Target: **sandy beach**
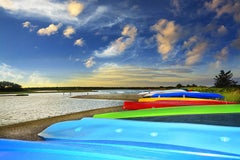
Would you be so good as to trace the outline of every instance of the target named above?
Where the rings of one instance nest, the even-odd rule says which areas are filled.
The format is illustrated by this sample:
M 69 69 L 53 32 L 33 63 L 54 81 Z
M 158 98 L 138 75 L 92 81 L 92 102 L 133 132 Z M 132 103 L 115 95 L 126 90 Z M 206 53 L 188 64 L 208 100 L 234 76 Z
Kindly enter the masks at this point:
M 37 136 L 37 134 L 52 124 L 63 121 L 80 119 L 84 117 L 91 117 L 95 114 L 102 113 L 117 111 L 121 111 L 122 110 L 122 106 L 112 106 L 114 107 L 103 108 L 86 111 L 75 113 L 59 116 L 48 118 L 32 121 L 26 122 L 0 127 L 0 138 L 18 139 L 23 140 L 28 140 L 35 141 L 40 140 L 42 139 Z M 122 100 L 136 100 L 140 97 L 139 96 L 132 94 L 108 94 L 104 95 L 90 95 L 76 96 L 71 98 L 93 99 L 101 99 Z

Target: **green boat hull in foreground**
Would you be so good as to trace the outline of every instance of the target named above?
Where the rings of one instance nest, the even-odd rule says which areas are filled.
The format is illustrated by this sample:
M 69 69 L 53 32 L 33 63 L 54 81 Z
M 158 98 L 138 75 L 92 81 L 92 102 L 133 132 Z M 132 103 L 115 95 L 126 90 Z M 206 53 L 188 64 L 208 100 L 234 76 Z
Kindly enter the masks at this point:
M 240 104 L 226 104 L 222 105 L 214 105 L 194 106 L 186 106 L 176 107 L 162 108 L 158 108 L 146 109 L 129 111 L 113 112 L 100 114 L 96 114 L 95 113 L 94 118 L 127 118 L 144 117 L 163 116 L 169 116 L 184 115 L 203 114 L 213 114 L 232 113 L 240 113 Z

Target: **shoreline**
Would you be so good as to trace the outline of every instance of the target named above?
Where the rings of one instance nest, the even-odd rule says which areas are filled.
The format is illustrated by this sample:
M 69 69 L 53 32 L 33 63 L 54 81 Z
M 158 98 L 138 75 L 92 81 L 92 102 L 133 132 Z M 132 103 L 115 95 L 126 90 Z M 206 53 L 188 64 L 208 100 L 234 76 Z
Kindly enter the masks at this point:
M 63 121 L 73 120 L 77 120 L 81 119 L 85 117 L 91 117 L 95 114 L 110 112 L 120 111 L 122 110 L 122 106 L 117 106 L 113 107 L 103 108 L 91 110 L 73 113 L 54 117 L 47 118 L 31 121 L 14 124 L 0 127 L 0 138 L 15 139 L 21 140 L 40 141 L 42 140 L 37 134 L 46 128 L 55 123 Z
M 70 97 L 73 98 L 88 99 L 98 99 L 113 100 L 130 100 L 134 101 L 140 98 L 141 96 L 134 94 L 101 94 L 97 95 L 82 95 Z
M 0 138 L 15 139 L 21 140 L 40 141 L 42 140 L 37 134 L 46 128 L 55 123 L 63 121 L 72 120 L 78 120 L 85 117 L 91 117 L 95 114 L 104 113 L 109 112 L 122 111 L 122 106 L 112 106 L 114 107 L 109 107 L 96 109 L 85 111 L 68 114 L 64 115 L 47 118 L 31 121 L 25 122 L 9 125 L 4 126 L 0 126 Z M 91 99 L 98 99 L 119 100 L 136 100 L 140 97 L 134 94 L 106 94 L 102 95 L 91 95 L 75 96 L 70 98 Z

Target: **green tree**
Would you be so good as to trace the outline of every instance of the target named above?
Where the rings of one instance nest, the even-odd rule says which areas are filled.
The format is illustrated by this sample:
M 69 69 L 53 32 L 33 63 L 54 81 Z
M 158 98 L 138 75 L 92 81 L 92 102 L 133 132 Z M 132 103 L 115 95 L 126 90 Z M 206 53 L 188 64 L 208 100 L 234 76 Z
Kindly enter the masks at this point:
M 0 81 L 0 91 L 4 91 L 2 92 L 7 91 L 21 91 L 22 89 L 21 85 L 11 82 L 5 81 Z
M 180 88 L 185 87 L 183 85 L 179 83 L 179 84 L 176 85 L 176 88 Z
M 233 80 L 232 81 L 233 74 L 229 69 L 229 71 L 225 73 L 224 69 L 223 71 L 222 69 L 219 74 L 215 76 L 214 81 L 215 79 L 215 87 L 221 87 L 219 88 L 225 87 L 229 87 L 236 86 L 237 82 Z

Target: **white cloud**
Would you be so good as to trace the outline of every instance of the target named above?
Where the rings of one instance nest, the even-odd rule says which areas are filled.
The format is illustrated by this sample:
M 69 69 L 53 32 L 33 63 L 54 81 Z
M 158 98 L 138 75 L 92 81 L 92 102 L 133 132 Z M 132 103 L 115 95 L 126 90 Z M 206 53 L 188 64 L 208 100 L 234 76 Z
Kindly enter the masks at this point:
M 75 40 L 74 45 L 82 47 L 84 44 L 84 40 L 82 38 L 80 39 Z
M 227 14 L 233 15 L 233 18 L 236 22 L 240 23 L 240 1 L 229 1 L 217 0 L 213 0 L 209 2 L 205 2 L 205 7 L 209 10 L 215 12 L 216 12 L 216 18 L 220 18 L 222 15 Z
M 194 48 L 190 50 L 186 53 L 186 57 L 185 64 L 188 65 L 193 65 L 198 62 L 199 62 L 202 57 L 202 56 L 204 52 L 207 48 L 207 46 L 208 46 L 206 42 L 201 42 L 197 44 L 193 47 Z
M 28 1 L 30 0 L 1 0 L 0 3 L 0 7 L 2 7 L 8 10 L 6 11 L 16 16 L 36 18 L 40 17 L 43 18 L 56 22 L 76 22 L 77 18 L 73 16 L 70 16 L 67 10 L 68 2 L 59 1 L 41 0 L 31 0 L 31 2 Z
M 220 5 L 221 4 L 223 3 L 223 0 L 211 0 L 213 1 L 205 2 L 205 7 L 210 10 L 214 10 L 218 8 Z
M 42 87 L 49 86 L 53 86 L 53 85 L 48 78 L 43 76 L 39 73 L 38 72 L 34 72 L 30 75 L 29 76 L 27 85 L 33 87 Z
M 76 1 L 70 1 L 70 3 L 68 5 L 67 9 L 70 15 L 74 17 L 78 16 L 83 10 L 84 9 L 84 5 L 83 4 Z
M 24 74 L 20 71 L 18 69 L 14 68 L 11 66 L 4 63 L 1 63 L 0 66 L 0 78 L 1 80 L 10 81 L 17 82 L 23 79 L 24 78 Z
M 28 73 L 25 71 L 20 70 L 12 66 L 8 65 L 4 63 L 1 63 L 0 66 L 0 80 L 13 82 L 16 83 L 17 83 L 24 87 L 43 87 L 52 86 L 56 86 L 55 83 L 51 82 L 51 80 L 40 73 L 38 72 L 34 72 Z
M 88 58 L 85 62 L 85 66 L 88 68 L 89 68 L 96 64 L 95 60 L 94 62 L 94 57 L 92 57 Z
M 169 57 L 168 56 L 169 52 L 173 49 L 174 45 L 177 41 L 179 37 L 180 30 L 180 26 L 176 25 L 175 25 L 174 21 L 169 21 L 165 19 L 160 19 L 156 24 L 151 27 L 151 29 L 157 32 L 156 38 L 158 47 L 158 52 L 162 55 L 162 59 L 165 60 Z
M 10 10 L 11 10 L 13 6 L 13 2 L 10 0 L 1 0 L 0 3 L 0 7 Z
M 27 22 L 22 23 L 23 27 L 25 28 L 29 28 L 31 24 L 29 21 L 25 21 Z
M 45 35 L 49 36 L 54 34 L 57 33 L 58 30 L 61 26 L 60 22 L 58 25 L 50 24 L 48 27 L 39 29 L 37 33 L 42 36 Z
M 22 23 L 23 28 L 29 28 L 30 33 L 31 32 L 33 31 L 38 27 L 36 26 L 31 24 L 31 22 L 27 21 L 26 21 Z
M 198 37 L 197 39 L 197 36 L 193 36 L 191 37 L 186 41 L 184 41 L 184 45 L 183 43 L 184 48 L 189 48 L 193 46 L 197 41 Z
M 71 26 L 69 26 L 63 31 L 63 35 L 68 38 L 71 38 L 71 35 L 75 33 L 75 29 Z
M 126 49 L 127 48 L 133 43 L 137 34 L 137 28 L 135 26 L 127 25 L 123 28 L 123 30 L 121 34 L 123 35 L 117 39 L 110 44 L 105 50 L 101 51 L 95 51 L 95 55 L 98 57 L 109 57 L 121 55 Z
M 126 15 L 119 14 L 113 10 L 113 6 L 99 5 L 99 2 L 95 1 L 84 1 L 84 3 L 81 3 L 76 0 L 63 1 L 59 0 L 31 0 L 31 2 L 28 0 L 0 0 L 0 6 L 8 13 L 15 17 L 27 19 L 29 18 L 34 19 L 40 19 L 43 21 L 51 23 L 58 23 L 60 22 L 65 25 L 70 25 L 76 28 L 82 27 L 88 29 L 95 30 L 101 28 L 107 27 L 111 27 L 122 22 L 126 17 Z M 79 7 L 83 5 L 83 8 Z M 129 13 L 127 16 L 131 16 Z M 120 9 L 116 7 L 115 9 Z M 117 17 L 119 18 L 112 18 Z

